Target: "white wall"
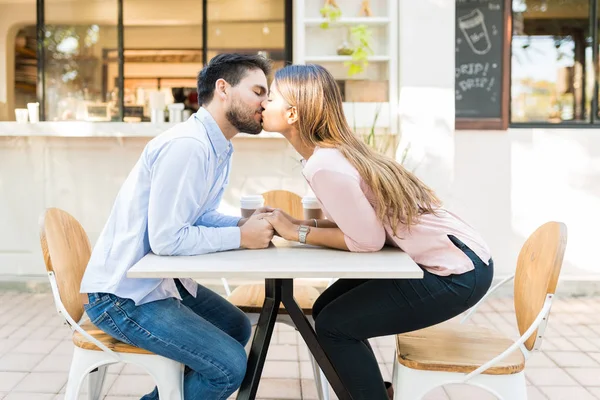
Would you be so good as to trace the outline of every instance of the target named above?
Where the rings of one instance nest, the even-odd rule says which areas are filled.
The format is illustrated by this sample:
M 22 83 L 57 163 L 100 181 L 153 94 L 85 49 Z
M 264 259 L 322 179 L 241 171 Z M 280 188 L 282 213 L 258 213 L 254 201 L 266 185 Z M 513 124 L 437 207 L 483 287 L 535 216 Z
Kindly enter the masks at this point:
M 514 269 L 518 252 L 526 238 L 540 225 L 547 221 L 553 220 L 565 222 L 568 228 L 568 243 L 562 275 L 574 279 L 581 277 L 600 279 L 600 262 L 596 254 L 600 237 L 598 231 L 600 224 L 600 129 L 511 129 L 506 132 L 482 131 L 474 132 L 458 131 L 455 136 L 456 150 L 454 168 L 454 181 L 451 203 L 452 208 L 481 231 L 491 246 L 499 268 L 506 271 Z
M 416 168 L 416 174 L 434 188 L 442 199 L 449 199 L 453 177 L 454 138 L 454 64 L 454 30 L 455 0 L 399 0 L 399 113 L 401 141 L 397 154 L 397 159 L 401 159 L 404 149 L 410 145 L 406 166 L 412 170 Z

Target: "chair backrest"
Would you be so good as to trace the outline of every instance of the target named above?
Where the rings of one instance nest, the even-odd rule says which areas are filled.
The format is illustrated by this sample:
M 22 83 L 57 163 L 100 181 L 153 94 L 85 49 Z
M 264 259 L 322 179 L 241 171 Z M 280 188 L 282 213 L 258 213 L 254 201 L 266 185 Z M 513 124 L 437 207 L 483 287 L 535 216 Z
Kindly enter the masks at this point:
M 84 311 L 83 306 L 86 294 L 80 294 L 80 287 L 82 278 L 91 254 L 91 248 L 88 236 L 78 221 L 68 213 L 58 208 L 49 208 L 43 214 L 40 221 L 40 241 L 47 271 L 54 273 L 57 284 L 60 299 L 68 313 L 76 322 L 80 320 Z
M 567 229 L 565 224 L 558 222 L 548 222 L 537 229 L 527 240 L 520 251 L 517 264 L 514 287 L 514 301 L 518 326 L 521 336 L 527 331 L 538 315 L 544 305 L 547 295 L 555 292 L 562 264 L 567 241 Z M 537 337 L 537 331 L 524 343 L 528 350 L 532 350 Z
M 288 214 L 297 219 L 304 220 L 303 211 L 302 198 L 295 193 L 284 190 L 274 190 L 263 193 L 263 196 L 265 201 L 265 205 L 281 209 Z

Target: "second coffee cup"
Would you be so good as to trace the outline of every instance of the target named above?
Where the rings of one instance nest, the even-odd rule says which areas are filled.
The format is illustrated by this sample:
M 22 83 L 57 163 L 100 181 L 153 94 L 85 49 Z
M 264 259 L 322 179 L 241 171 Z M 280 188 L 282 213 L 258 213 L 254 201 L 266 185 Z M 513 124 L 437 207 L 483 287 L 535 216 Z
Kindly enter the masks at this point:
M 248 218 L 258 209 L 264 206 L 264 199 L 262 195 L 246 195 L 241 197 L 240 203 L 241 213 L 243 218 Z
M 323 219 L 323 213 L 319 202 L 316 197 L 312 196 L 306 196 L 302 198 L 303 209 L 304 213 L 304 217 L 306 220 L 319 219 Z

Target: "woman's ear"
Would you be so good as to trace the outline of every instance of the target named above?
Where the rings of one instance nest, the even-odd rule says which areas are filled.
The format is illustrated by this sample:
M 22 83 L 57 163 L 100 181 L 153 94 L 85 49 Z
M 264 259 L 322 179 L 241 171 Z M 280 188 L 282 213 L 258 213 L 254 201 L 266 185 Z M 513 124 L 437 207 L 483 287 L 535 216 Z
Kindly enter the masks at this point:
M 286 116 L 288 124 L 291 125 L 292 125 L 297 122 L 298 118 L 298 114 L 297 107 L 295 106 L 291 106 L 287 111 L 287 116 Z

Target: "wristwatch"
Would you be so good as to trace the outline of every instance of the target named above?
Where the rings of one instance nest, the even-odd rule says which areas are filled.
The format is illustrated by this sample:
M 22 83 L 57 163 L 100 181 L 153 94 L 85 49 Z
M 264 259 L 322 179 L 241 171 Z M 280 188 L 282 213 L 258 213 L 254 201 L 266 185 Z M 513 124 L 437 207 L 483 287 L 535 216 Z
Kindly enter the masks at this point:
M 300 225 L 299 229 L 298 230 L 298 238 L 299 242 L 305 244 L 306 242 L 306 238 L 307 236 L 310 231 L 310 227 L 305 225 Z

